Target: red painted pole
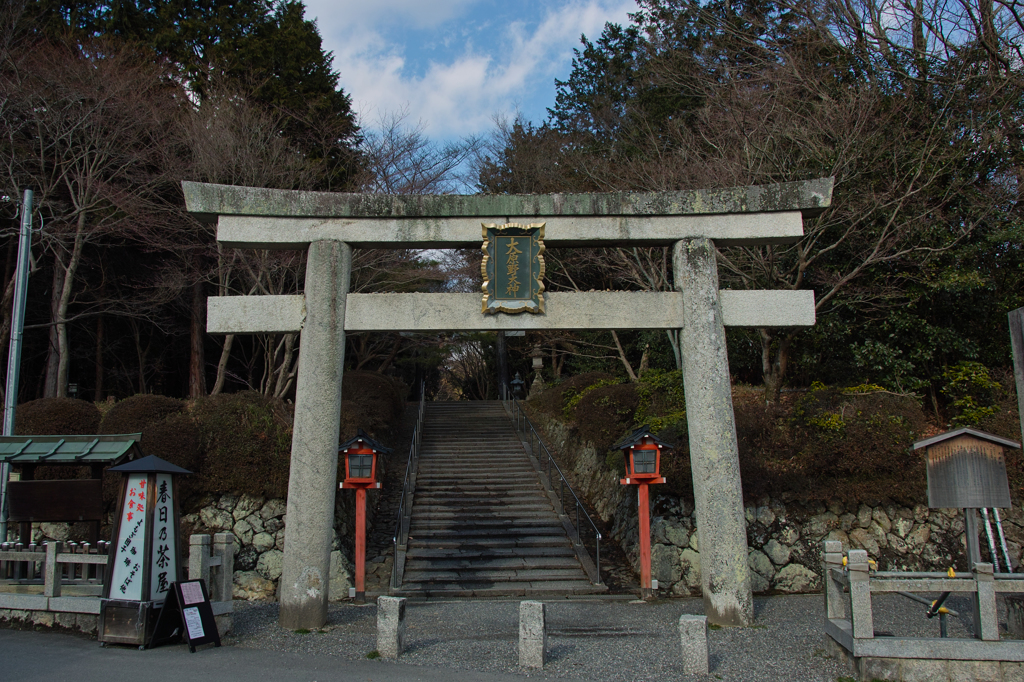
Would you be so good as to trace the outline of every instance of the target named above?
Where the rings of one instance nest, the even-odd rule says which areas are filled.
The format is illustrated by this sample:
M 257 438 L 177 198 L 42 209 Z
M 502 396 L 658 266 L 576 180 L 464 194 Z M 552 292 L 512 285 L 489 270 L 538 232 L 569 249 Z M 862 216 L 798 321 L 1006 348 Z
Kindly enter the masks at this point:
M 365 602 L 365 553 L 366 549 L 365 532 L 366 520 L 365 516 L 366 500 L 366 489 L 361 487 L 356 489 L 355 549 L 355 587 L 356 591 L 355 602 L 360 603 Z M 649 562 L 649 550 L 648 552 L 648 564 Z
M 651 590 L 651 557 L 649 504 L 647 483 L 640 483 L 638 487 L 639 503 L 639 530 L 641 573 L 641 589 L 644 597 L 650 596 Z

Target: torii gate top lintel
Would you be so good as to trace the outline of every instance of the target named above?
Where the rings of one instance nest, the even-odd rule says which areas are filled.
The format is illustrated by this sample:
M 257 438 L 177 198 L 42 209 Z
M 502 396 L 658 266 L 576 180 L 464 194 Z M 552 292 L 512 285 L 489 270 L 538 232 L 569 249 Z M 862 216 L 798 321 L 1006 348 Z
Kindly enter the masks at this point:
M 574 194 L 502 195 L 381 195 L 300 191 L 182 182 L 187 208 L 200 221 L 218 222 L 218 241 L 227 246 L 246 248 L 304 249 L 311 242 L 326 239 L 341 240 L 357 248 L 465 248 L 478 241 L 481 222 L 510 222 L 543 219 L 548 223 L 547 246 L 585 246 L 614 240 L 618 245 L 670 245 L 682 238 L 706 236 L 722 246 L 738 242 L 748 245 L 791 242 L 802 237 L 802 218 L 816 216 L 831 205 L 833 177 L 761 186 L 647 193 L 629 192 Z
M 830 207 L 834 178 L 820 178 L 811 180 L 756 186 L 661 192 L 623 192 L 576 194 L 491 195 L 390 195 L 283 190 L 182 181 L 188 210 L 201 221 L 212 222 L 220 215 L 240 215 L 274 217 L 353 218 L 404 217 L 485 217 L 506 215 L 515 216 L 683 215 L 770 212 L 800 210 L 805 217 L 811 217 Z

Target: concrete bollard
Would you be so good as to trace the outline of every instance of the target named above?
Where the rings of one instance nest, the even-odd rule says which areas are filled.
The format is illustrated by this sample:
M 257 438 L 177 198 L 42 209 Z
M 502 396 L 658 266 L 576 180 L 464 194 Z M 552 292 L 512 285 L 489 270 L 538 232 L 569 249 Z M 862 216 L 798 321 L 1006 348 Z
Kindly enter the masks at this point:
M 681 652 L 684 670 L 688 674 L 709 675 L 709 651 L 707 635 L 707 616 L 685 615 L 680 616 L 678 625 L 681 643 Z
M 545 607 L 542 602 L 532 601 L 522 601 L 520 605 L 519 644 L 519 663 L 521 667 L 538 668 L 543 668 L 545 663 L 546 638 L 545 615 Z
M 383 659 L 397 659 L 404 649 L 406 598 L 401 598 L 381 596 L 378 600 L 377 621 L 377 651 Z

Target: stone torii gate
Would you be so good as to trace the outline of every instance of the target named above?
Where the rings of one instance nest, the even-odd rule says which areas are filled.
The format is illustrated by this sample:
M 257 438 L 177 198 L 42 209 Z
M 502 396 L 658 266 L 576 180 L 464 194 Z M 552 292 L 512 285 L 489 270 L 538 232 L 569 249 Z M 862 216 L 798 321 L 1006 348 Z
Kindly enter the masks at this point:
M 814 299 L 812 291 L 720 291 L 714 245 L 756 245 L 794 243 L 803 236 L 803 217 L 818 214 L 831 204 L 832 178 L 793 183 L 683 192 L 568 195 L 396 196 L 289 191 L 183 182 L 187 208 L 201 220 L 217 223 L 217 240 L 226 247 L 307 250 L 305 294 L 289 296 L 210 297 L 208 304 L 208 332 L 217 334 L 301 332 L 287 510 L 287 524 L 280 592 L 280 625 L 290 629 L 321 627 L 326 622 L 328 576 L 334 507 L 345 331 L 456 331 L 681 329 L 685 396 L 706 615 L 711 623 L 745 625 L 753 619 L 741 485 L 724 326 L 787 327 L 814 324 Z M 479 248 L 482 223 L 545 222 L 545 246 L 674 246 L 675 292 L 546 292 L 544 314 L 481 314 L 481 294 L 348 294 L 353 248 Z

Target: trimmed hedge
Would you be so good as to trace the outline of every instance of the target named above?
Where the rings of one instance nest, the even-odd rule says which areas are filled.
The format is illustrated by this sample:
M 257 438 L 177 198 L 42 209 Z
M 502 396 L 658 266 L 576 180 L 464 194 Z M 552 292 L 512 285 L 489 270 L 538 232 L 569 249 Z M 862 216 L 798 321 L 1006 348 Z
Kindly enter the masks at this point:
M 203 454 L 201 466 L 197 467 L 200 480 L 196 488 L 207 493 L 236 492 L 268 497 L 284 497 L 287 492 L 291 442 L 291 416 L 288 408 L 281 400 L 267 397 L 254 390 L 232 394 L 222 394 L 197 400 L 192 407 L 191 416 L 197 426 Z
M 148 394 L 140 394 L 125 399 L 114 404 L 107 412 L 100 423 L 98 434 L 117 434 L 140 433 L 149 426 L 160 422 L 175 414 L 179 413 L 187 406 L 185 401 L 165 396 Z
M 16 435 L 84 435 L 97 434 L 102 414 L 93 403 L 84 400 L 67 398 L 45 398 L 27 402 L 17 406 L 14 431 Z

